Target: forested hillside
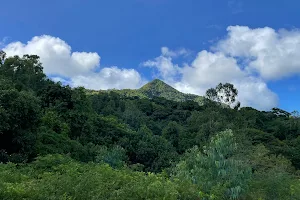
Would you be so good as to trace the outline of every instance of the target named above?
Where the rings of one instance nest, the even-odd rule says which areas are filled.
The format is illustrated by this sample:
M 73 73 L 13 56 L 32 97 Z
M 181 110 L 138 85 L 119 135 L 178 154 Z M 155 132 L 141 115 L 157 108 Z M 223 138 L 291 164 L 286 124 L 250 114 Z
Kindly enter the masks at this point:
M 104 93 L 108 93 L 113 92 L 117 93 L 121 97 L 131 97 L 146 98 L 161 97 L 165 98 L 169 100 L 180 102 L 187 101 L 189 100 L 197 102 L 201 105 L 202 105 L 203 101 L 203 97 L 197 95 L 191 94 L 187 94 L 180 92 L 162 81 L 158 79 L 156 79 L 148 83 L 139 89 L 131 89 L 115 90 L 117 89 L 105 90 L 96 91 L 94 90 L 88 90 L 87 93 L 94 94 L 101 92 Z
M 5 53 L 1 51 L 0 56 L 0 163 L 0 199 L 249 199 L 280 200 L 300 199 L 300 116 L 297 112 L 289 113 L 276 107 L 267 113 L 248 107 L 239 108 L 239 104 L 229 105 L 235 102 L 235 98 L 220 100 L 215 94 L 220 90 L 231 88 L 231 97 L 238 94 L 230 84 L 221 84 L 207 92 L 206 98 L 179 92 L 157 79 L 138 90 L 89 91 L 83 88 L 72 88 L 50 80 L 44 73 L 38 57 L 33 55 L 18 56 L 6 58 Z

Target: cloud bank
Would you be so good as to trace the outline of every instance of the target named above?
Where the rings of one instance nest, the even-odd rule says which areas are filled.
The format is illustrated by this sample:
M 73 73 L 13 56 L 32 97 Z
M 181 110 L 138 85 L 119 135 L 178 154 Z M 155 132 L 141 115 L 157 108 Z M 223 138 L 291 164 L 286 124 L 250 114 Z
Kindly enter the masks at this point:
M 276 94 L 269 89 L 267 83 L 270 81 L 274 81 L 286 78 L 300 74 L 300 30 L 288 30 L 282 29 L 277 31 L 269 27 L 252 29 L 246 26 L 229 26 L 227 29 L 227 35 L 222 39 L 216 42 L 210 49 L 210 51 L 204 50 L 200 51 L 191 63 L 181 65 L 173 62 L 174 55 L 163 53 L 159 56 L 142 64 L 145 66 L 150 66 L 158 70 L 159 76 L 177 89 L 181 91 L 195 94 L 204 95 L 206 90 L 211 87 L 215 87 L 219 83 L 231 82 L 239 89 L 239 95 L 238 99 L 242 106 L 251 106 L 261 110 L 268 110 L 274 107 L 278 106 L 278 98 Z M 173 78 L 179 76 L 181 77 L 179 81 Z
M 278 105 L 278 96 L 270 90 L 265 82 L 260 78 L 247 73 L 246 71 L 240 68 L 236 59 L 235 58 L 226 56 L 223 52 L 209 52 L 204 50 L 199 52 L 191 64 L 186 64 L 180 68 L 179 65 L 172 62 L 172 57 L 163 55 L 163 54 L 152 60 L 143 63 L 144 66 L 148 66 L 155 67 L 159 73 L 160 77 L 175 88 L 182 92 L 195 94 L 204 95 L 206 90 L 217 85 L 220 82 L 224 83 L 229 82 L 235 85 L 239 91 L 238 99 L 241 103 L 241 106 L 251 106 L 261 110 L 270 109 Z M 178 75 L 181 77 L 179 81 L 173 78 Z
M 239 89 L 239 95 L 238 100 L 241 101 L 242 106 L 251 106 L 261 110 L 267 110 L 278 105 L 278 96 L 268 88 L 268 82 L 281 79 L 300 74 L 300 30 L 275 30 L 268 27 L 252 29 L 246 26 L 229 26 L 225 37 L 215 42 L 210 49 L 199 51 L 194 57 L 191 62 L 184 62 L 186 56 L 191 56 L 190 51 L 185 49 L 171 50 L 166 47 L 161 47 L 161 54 L 154 58 L 141 63 L 142 66 L 149 67 L 157 72 L 157 76 L 180 91 L 194 94 L 203 95 L 208 88 L 214 87 L 219 83 L 231 82 Z M 115 88 L 119 89 L 128 88 L 138 88 L 144 83 L 145 78 L 135 69 L 123 69 L 115 66 L 105 67 L 100 67 L 100 56 L 94 52 L 72 52 L 71 46 L 61 39 L 47 35 L 34 37 L 25 44 L 20 42 L 14 42 L 7 45 L 3 49 L 8 56 L 30 54 L 34 54 L 39 55 L 46 74 L 57 80 L 68 83 L 72 86 L 82 86 L 92 89 L 106 89 Z M 183 63 L 176 63 L 179 57 Z
M 276 80 L 288 77 L 292 75 L 300 73 L 300 30 L 294 30 L 290 31 L 282 29 L 276 32 L 274 29 L 267 27 L 263 28 L 251 29 L 245 26 L 231 26 L 227 28 L 228 34 L 226 39 L 219 41 L 215 48 L 216 50 L 224 52 L 227 56 L 246 58 L 248 59 L 247 68 L 251 73 L 256 72 L 263 78 L 266 80 Z
M 142 83 L 142 79 L 139 73 L 133 69 L 121 69 L 115 66 L 103 68 L 100 67 L 100 56 L 94 52 L 72 52 L 71 46 L 59 38 L 46 35 L 34 37 L 25 44 L 18 42 L 14 42 L 7 45 L 3 49 L 7 54 L 7 56 L 12 56 L 17 55 L 21 56 L 25 54 L 34 54 L 39 56 L 44 68 L 44 72 L 55 80 L 67 83 L 74 87 L 79 86 L 83 86 L 90 89 L 102 89 L 115 88 L 119 89 L 128 88 L 136 88 L 140 87 Z M 63 80 L 65 78 L 71 81 Z

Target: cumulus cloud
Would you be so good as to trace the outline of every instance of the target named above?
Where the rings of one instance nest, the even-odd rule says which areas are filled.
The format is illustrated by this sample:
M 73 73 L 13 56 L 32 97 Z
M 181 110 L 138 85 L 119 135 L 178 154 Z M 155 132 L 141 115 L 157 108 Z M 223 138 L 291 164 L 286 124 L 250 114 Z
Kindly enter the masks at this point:
M 155 67 L 158 71 L 163 79 L 180 91 L 185 92 L 203 95 L 208 88 L 213 87 L 220 82 L 229 82 L 234 84 L 240 91 L 239 98 L 243 106 L 252 106 L 258 109 L 265 110 L 278 106 L 278 96 L 268 88 L 267 83 L 271 80 L 277 80 L 300 74 L 300 30 L 287 30 L 283 29 L 277 30 L 268 27 L 252 29 L 246 26 L 229 26 L 227 29 L 228 33 L 225 38 L 217 41 L 210 51 L 200 51 L 192 63 L 181 66 L 177 64 L 172 60 L 173 56 L 170 49 L 164 47 L 160 56 L 147 62 L 146 65 Z M 229 6 L 237 5 L 238 1 L 230 1 Z M 175 81 L 174 76 L 180 76 L 179 80 Z
M 220 82 L 227 82 L 233 80 L 239 79 L 239 78 L 243 77 L 243 73 L 237 65 L 235 58 L 230 58 L 221 53 L 214 53 L 208 52 L 204 50 L 200 52 L 192 63 L 191 66 L 187 66 L 183 67 L 182 72 L 182 81 L 189 83 L 193 85 L 195 84 L 200 85 L 203 87 L 210 87 Z
M 234 84 L 239 91 L 238 99 L 241 103 L 241 106 L 250 106 L 260 110 L 267 110 L 277 106 L 278 104 L 278 98 L 276 94 L 269 89 L 265 81 L 254 73 L 249 72 L 248 68 L 241 65 L 237 58 L 226 52 L 220 50 L 218 51 L 211 52 L 204 50 L 198 53 L 194 60 L 189 64 L 180 65 L 175 63 L 172 59 L 172 55 L 164 52 L 173 52 L 168 49 L 165 51 L 162 49 L 161 55 L 153 59 L 143 63 L 144 66 L 148 66 L 155 67 L 158 71 L 161 78 L 175 88 L 182 92 L 195 94 L 204 95 L 207 89 L 214 87 L 220 82 L 224 83 L 228 82 Z M 247 48 L 243 48 L 245 51 L 244 57 L 248 57 Z M 244 58 L 243 61 L 251 59 Z M 179 77 L 179 79 L 175 79 L 175 77 Z
M 279 99 L 278 98 L 277 94 L 276 94 L 268 88 L 267 84 L 258 78 L 252 77 L 246 77 L 245 79 L 241 79 L 240 82 L 233 82 L 233 84 L 237 86 L 237 88 L 239 91 L 239 95 L 238 99 L 241 103 L 241 106 L 248 106 L 253 107 L 259 110 L 270 110 L 270 109 L 278 106 Z
M 21 56 L 25 54 L 34 54 L 39 56 L 44 68 L 44 72 L 55 80 L 65 83 L 69 83 L 73 86 L 84 86 L 91 89 L 106 89 L 111 87 L 120 89 L 123 88 L 135 88 L 140 86 L 142 80 L 138 72 L 133 69 L 121 69 L 114 67 L 97 70 L 100 66 L 100 56 L 94 52 L 72 52 L 71 46 L 61 39 L 47 35 L 43 35 L 34 37 L 25 44 L 18 42 L 13 42 L 5 46 L 3 49 L 7 54 L 7 56 L 12 56 L 17 55 Z
M 34 54 L 39 56 L 44 68 L 45 73 L 52 75 L 75 76 L 84 73 L 88 73 L 93 70 L 100 65 L 100 57 L 97 53 L 87 52 L 73 52 L 72 54 L 71 48 L 67 43 L 59 38 L 54 37 L 47 35 L 33 37 L 33 38 L 25 44 L 18 42 L 14 42 L 7 45 L 4 49 L 8 56 L 18 55 L 21 56 L 25 54 Z
M 272 108 L 277 106 L 279 100 L 277 95 L 269 89 L 266 83 L 257 78 L 251 77 L 245 77 L 240 79 L 228 81 L 233 84 L 237 88 L 239 92 L 237 100 L 241 102 L 241 106 L 244 107 L 248 106 L 253 107 L 259 110 L 269 110 Z M 206 87 L 199 84 L 185 82 L 181 81 L 171 83 L 173 87 L 182 92 L 201 95 L 205 95 L 206 90 L 212 87 L 215 87 L 219 83 L 217 80 L 215 85 L 207 86 Z
M 167 47 L 162 47 L 161 50 L 162 55 L 167 57 L 171 57 L 186 56 L 190 54 L 190 52 L 186 49 L 182 48 L 178 50 L 172 51 L 174 50 L 171 50 Z
M 161 50 L 161 56 L 154 58 L 156 59 L 146 61 L 141 64 L 142 66 L 155 68 L 157 69 L 159 73 L 159 77 L 160 77 L 167 81 L 172 81 L 180 69 L 178 65 L 174 64 L 173 63 L 172 59 L 175 57 L 183 55 L 187 55 L 187 51 L 183 49 L 182 49 L 178 51 L 171 51 L 166 47 L 162 47 Z
M 221 82 L 229 82 L 234 84 L 239 91 L 239 96 L 242 106 L 251 106 L 261 110 L 267 110 L 278 105 L 278 96 L 268 88 L 267 81 L 280 79 L 295 75 L 300 74 L 300 30 L 275 30 L 268 27 L 252 29 L 246 26 L 229 26 L 227 29 L 228 33 L 225 38 L 214 41 L 215 45 L 211 47 L 210 51 L 206 50 L 200 51 L 192 61 L 184 64 L 177 62 L 182 61 L 191 53 L 185 49 L 172 50 L 167 47 L 161 47 L 161 54 L 157 57 L 144 62 L 140 65 L 155 69 L 158 73 L 158 77 L 182 92 L 204 95 L 207 89 L 215 86 Z M 100 56 L 94 52 L 73 52 L 70 46 L 64 40 L 50 36 L 44 35 L 33 38 L 25 44 L 20 42 L 14 42 L 4 46 L 4 50 L 8 56 L 16 55 L 33 54 L 39 55 L 43 64 L 46 73 L 57 81 L 66 82 L 74 86 L 83 86 L 90 89 L 129 88 L 139 88 L 144 82 L 142 76 L 134 69 L 123 69 L 116 67 L 100 68 Z
M 228 55 L 234 57 L 246 58 L 248 61 L 247 66 L 247 70 L 253 73 L 257 73 L 266 80 L 275 80 L 284 78 L 296 74 L 300 74 L 300 30 L 283 30 L 275 31 L 274 29 L 267 27 L 263 28 L 251 29 L 245 26 L 231 26 L 227 28 L 228 36 L 223 40 L 219 41 L 217 45 L 212 49 L 223 52 Z
M 174 84 L 174 87 L 184 92 L 194 93 L 197 94 L 204 95 L 206 90 L 212 87 L 214 87 L 220 82 L 224 83 L 229 82 L 235 85 L 239 92 L 238 100 L 241 101 L 241 106 L 252 106 L 258 109 L 263 110 L 272 108 L 276 106 L 278 102 L 277 95 L 271 91 L 263 81 L 259 78 L 250 75 L 239 67 L 236 60 L 234 58 L 225 56 L 224 54 L 219 52 L 215 53 L 205 51 L 201 51 L 197 56 L 190 66 L 184 66 L 181 71 L 182 75 L 181 81 Z
M 116 67 L 112 67 L 110 68 L 104 68 L 98 73 L 94 73 L 90 75 L 86 76 L 81 75 L 79 76 L 74 77 L 71 84 L 75 86 L 83 86 L 87 88 L 94 89 L 96 90 L 100 88 L 103 89 L 108 89 L 117 88 L 115 89 L 131 88 L 133 89 L 138 88 L 144 83 L 140 75 L 136 70 L 132 69 L 120 69 Z

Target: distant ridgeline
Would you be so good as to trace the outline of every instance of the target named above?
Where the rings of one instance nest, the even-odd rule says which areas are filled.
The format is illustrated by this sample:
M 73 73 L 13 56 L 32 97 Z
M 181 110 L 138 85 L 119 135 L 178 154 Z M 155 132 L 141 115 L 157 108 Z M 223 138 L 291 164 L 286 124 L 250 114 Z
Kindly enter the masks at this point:
M 139 89 L 128 89 L 116 90 L 118 89 L 102 90 L 97 91 L 95 90 L 88 90 L 87 89 L 88 93 L 92 93 L 92 94 L 100 92 L 115 92 L 119 94 L 120 96 L 129 97 L 148 98 L 152 99 L 154 97 L 161 97 L 174 101 L 181 102 L 191 100 L 189 101 L 194 101 L 202 105 L 204 97 L 192 94 L 186 94 L 179 91 L 162 81 L 158 79 L 156 79 L 152 81 L 143 86 Z

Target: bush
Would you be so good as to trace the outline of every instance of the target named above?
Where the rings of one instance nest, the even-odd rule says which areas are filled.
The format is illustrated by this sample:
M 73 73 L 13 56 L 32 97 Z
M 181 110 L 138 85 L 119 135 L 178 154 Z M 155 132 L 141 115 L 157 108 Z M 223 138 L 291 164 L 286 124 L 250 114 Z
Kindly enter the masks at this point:
M 0 199 L 31 199 L 35 200 L 50 199 L 111 199 L 115 200 L 136 199 L 164 199 L 168 200 L 183 199 L 197 199 L 197 190 L 193 190 L 193 186 L 187 182 L 177 181 L 173 182 L 161 174 L 138 172 L 134 172 L 128 169 L 115 170 L 106 164 L 87 163 L 79 163 L 66 156 L 58 155 L 49 155 L 44 157 L 40 157 L 34 162 L 28 165 L 0 164 Z

